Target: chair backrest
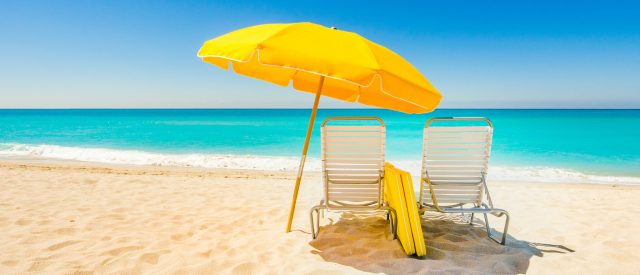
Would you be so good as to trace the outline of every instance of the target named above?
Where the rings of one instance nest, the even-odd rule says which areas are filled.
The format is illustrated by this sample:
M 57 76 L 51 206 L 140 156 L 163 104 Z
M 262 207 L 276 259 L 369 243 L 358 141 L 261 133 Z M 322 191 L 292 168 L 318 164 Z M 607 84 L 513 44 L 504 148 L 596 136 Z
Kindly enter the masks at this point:
M 321 128 L 322 152 L 322 162 L 325 198 L 327 209 L 346 209 L 379 208 L 382 204 L 382 181 L 385 157 L 385 126 L 382 120 L 376 117 L 331 117 L 324 121 Z
M 484 194 L 484 181 L 488 166 L 490 156 L 493 128 L 492 124 L 487 118 L 461 117 L 457 118 L 432 118 L 425 124 L 424 133 L 421 190 L 421 204 L 447 206 L 470 203 L 480 205 Z M 479 123 L 487 124 L 482 126 L 466 126 Z M 438 126 L 431 126 L 433 122 L 438 122 Z

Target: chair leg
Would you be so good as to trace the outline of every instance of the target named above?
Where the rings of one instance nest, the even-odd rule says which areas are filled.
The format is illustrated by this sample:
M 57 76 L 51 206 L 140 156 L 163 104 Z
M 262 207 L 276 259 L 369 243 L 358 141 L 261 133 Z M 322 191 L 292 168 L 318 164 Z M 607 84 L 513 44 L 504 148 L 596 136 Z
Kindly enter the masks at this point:
M 321 209 L 316 211 L 316 238 L 319 233 L 320 227 L 320 215 L 318 215 L 324 211 Z
M 397 220 L 397 214 L 393 208 L 392 209 L 391 207 L 389 212 L 391 217 L 390 223 L 391 225 L 391 231 L 393 240 L 395 240 L 397 237 L 397 225 L 398 227 Z
M 500 216 L 505 215 L 505 225 L 503 229 L 503 232 L 500 244 L 505 245 L 508 228 L 510 220 L 510 217 L 507 211 L 503 210 L 501 210 L 497 212 L 499 213 L 499 214 L 495 216 Z
M 500 209 L 492 209 L 492 210 L 491 214 L 497 217 L 505 216 L 505 224 L 503 230 L 502 236 L 500 240 L 496 239 L 491 233 L 488 221 L 488 217 L 486 213 L 484 214 L 485 222 L 487 233 L 489 238 L 498 243 L 502 245 L 506 245 L 506 237 L 508 232 L 508 228 L 510 220 L 510 217 L 507 211 Z
M 387 206 L 383 206 L 380 210 L 386 210 L 386 220 L 390 222 L 390 227 L 392 235 L 393 240 L 397 239 L 396 238 L 397 232 L 397 214 L 395 210 L 391 207 Z
M 310 211 L 310 219 L 311 229 L 312 239 L 316 239 L 317 236 L 319 232 L 319 227 L 320 217 L 321 213 L 325 206 L 321 205 L 317 205 L 317 206 L 312 207 Z M 316 214 L 316 221 L 314 225 L 314 222 L 314 211 Z
M 426 207 L 421 206 L 418 202 L 418 212 L 420 217 L 422 217 L 425 213 L 426 211 Z
M 316 210 L 314 206 L 310 211 L 310 224 L 312 239 L 315 239 L 316 237 L 315 227 L 314 222 L 314 218 L 313 214 Z
M 488 235 L 491 239 L 491 235 L 489 222 L 487 213 L 483 213 L 485 223 L 485 227 Z
M 469 224 L 472 225 L 473 225 L 474 215 L 476 213 L 471 213 L 470 221 Z

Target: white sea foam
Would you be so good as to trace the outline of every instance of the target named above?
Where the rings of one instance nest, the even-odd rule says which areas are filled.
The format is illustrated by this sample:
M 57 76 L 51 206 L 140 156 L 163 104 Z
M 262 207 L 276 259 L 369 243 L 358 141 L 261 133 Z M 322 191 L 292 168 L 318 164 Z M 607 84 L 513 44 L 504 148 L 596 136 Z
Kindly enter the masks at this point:
M 241 155 L 203 154 L 171 154 L 155 153 L 133 150 L 121 150 L 98 148 L 71 147 L 54 145 L 37 145 L 6 143 L 0 143 L 0 157 L 16 157 L 43 158 L 82 161 L 117 164 L 170 166 L 214 168 L 245 169 L 276 171 L 295 171 L 299 163 L 299 157 L 284 157 Z M 549 167 L 503 167 L 491 166 L 488 175 L 488 180 L 572 183 L 628 184 L 640 184 L 640 177 L 631 177 L 591 175 L 564 169 Z M 420 161 L 394 160 L 388 160 L 397 167 L 408 171 L 416 177 L 420 174 Z M 321 160 L 314 158 L 309 158 L 304 169 L 310 171 L 321 171 Z
M 173 166 L 215 168 L 248 169 L 278 171 L 294 171 L 299 166 L 299 158 L 291 157 L 281 157 L 238 155 L 206 154 L 167 154 L 155 153 L 133 150 L 119 150 L 100 148 L 69 147 L 54 145 L 36 145 L 0 143 L 0 157 L 21 157 L 44 158 L 117 164 L 140 165 Z M 320 171 L 320 161 L 311 158 L 307 163 L 305 170 Z
M 606 184 L 640 184 L 640 177 L 618 176 L 608 176 L 587 174 L 571 170 L 552 167 L 510 167 L 490 166 L 487 176 L 488 181 L 496 180 L 503 181 L 519 181 L 538 182 L 561 183 L 583 183 Z M 389 161 L 399 168 L 410 172 L 415 177 L 421 173 L 421 161 L 394 161 Z

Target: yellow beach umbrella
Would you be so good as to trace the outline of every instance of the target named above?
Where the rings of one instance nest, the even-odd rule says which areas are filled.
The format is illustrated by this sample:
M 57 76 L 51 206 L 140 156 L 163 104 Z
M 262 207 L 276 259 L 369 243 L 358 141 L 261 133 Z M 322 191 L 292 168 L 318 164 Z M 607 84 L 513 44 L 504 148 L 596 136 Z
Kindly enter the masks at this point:
M 388 49 L 370 41 L 355 33 L 343 31 L 310 23 L 295 23 L 291 24 L 264 24 L 236 30 L 205 42 L 197 54 L 202 60 L 227 70 L 231 64 L 234 72 L 283 86 L 291 85 L 294 89 L 316 94 L 298 172 L 286 232 L 290 231 L 294 211 L 310 138 L 320 97 L 322 95 L 350 102 L 358 102 L 363 104 L 412 114 L 430 112 L 440 103 L 441 95 L 418 70 L 400 56 Z

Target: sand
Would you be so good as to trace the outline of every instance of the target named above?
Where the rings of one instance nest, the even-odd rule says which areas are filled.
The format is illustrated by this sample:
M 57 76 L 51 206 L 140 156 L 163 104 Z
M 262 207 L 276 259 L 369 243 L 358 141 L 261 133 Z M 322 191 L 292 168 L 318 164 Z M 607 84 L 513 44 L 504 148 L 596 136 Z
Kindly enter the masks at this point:
M 398 242 L 391 239 L 386 222 L 381 215 L 331 213 L 324 217 L 319 238 L 312 241 L 309 232 L 308 209 L 321 198 L 320 174 L 311 173 L 304 177 L 292 233 L 284 234 L 293 182 L 294 173 L 158 167 L 111 166 L 97 164 L 23 160 L 1 160 L 0 168 L 0 274 L 28 273 L 171 274 L 177 273 L 238 274 L 311 273 L 315 274 L 358 273 L 448 273 L 615 274 L 640 274 L 640 210 L 637 206 L 640 187 L 578 184 L 550 184 L 519 182 L 490 182 L 490 188 L 496 205 L 510 211 L 512 219 L 506 247 L 488 239 L 479 219 L 474 227 L 464 223 L 468 217 L 427 213 L 422 222 L 428 250 L 428 257 L 418 258 L 404 255 Z M 492 219 L 494 228 L 501 228 L 498 220 Z

